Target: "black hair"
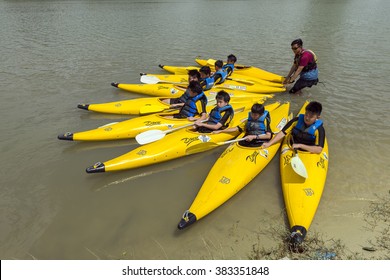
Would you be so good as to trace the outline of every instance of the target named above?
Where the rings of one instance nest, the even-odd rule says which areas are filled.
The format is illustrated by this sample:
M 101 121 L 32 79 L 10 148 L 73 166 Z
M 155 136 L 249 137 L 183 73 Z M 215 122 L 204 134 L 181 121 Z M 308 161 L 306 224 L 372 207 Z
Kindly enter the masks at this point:
M 222 68 L 223 66 L 223 61 L 221 60 L 217 60 L 215 63 L 215 67 Z
M 251 110 L 252 113 L 256 113 L 261 115 L 264 114 L 265 109 L 263 104 L 254 103 L 256 104 L 252 105 Z
M 303 41 L 299 38 L 294 40 L 293 40 L 291 44 L 291 46 L 295 45 L 296 44 L 300 47 L 304 46 L 303 45 Z
M 306 107 L 305 110 L 310 112 L 314 114 L 321 115 L 322 110 L 322 106 L 321 103 L 314 101 L 310 102 Z
M 233 61 L 234 64 L 237 60 L 236 56 L 232 54 L 230 54 L 229 56 L 228 54 L 227 60 L 230 61 L 228 60 Z
M 226 91 L 222 90 L 218 92 L 216 96 L 216 100 L 223 100 L 223 101 L 228 103 L 230 100 L 230 96 Z
M 199 82 L 200 81 L 191 81 L 189 84 L 188 88 L 193 92 L 197 93 L 198 94 L 199 94 L 203 92 L 203 89 Z
M 199 71 L 195 69 L 192 69 L 188 71 L 188 76 L 195 76 L 199 79 L 198 80 L 200 79 L 200 75 Z
M 209 66 L 202 66 L 199 71 L 200 72 L 201 72 L 208 76 L 211 74 L 211 70 Z

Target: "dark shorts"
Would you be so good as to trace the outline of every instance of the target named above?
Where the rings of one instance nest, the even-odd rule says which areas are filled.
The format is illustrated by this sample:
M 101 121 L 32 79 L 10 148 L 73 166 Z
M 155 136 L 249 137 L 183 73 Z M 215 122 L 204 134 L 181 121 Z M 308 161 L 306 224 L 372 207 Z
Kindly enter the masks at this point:
M 179 113 L 175 114 L 173 114 L 173 118 L 182 119 L 186 118 L 188 117 Z
M 204 127 L 197 127 L 197 131 L 201 133 L 209 133 L 213 131 L 214 131 L 214 130 Z
M 247 141 L 245 140 L 239 141 L 239 143 L 241 146 L 250 147 L 258 147 L 263 146 L 261 145 L 265 142 L 263 141 L 265 140 L 255 139 L 251 141 Z
M 181 98 L 171 98 L 170 101 L 171 106 L 172 104 L 176 104 L 183 103 L 180 99 Z
M 300 78 L 294 85 L 290 90 L 289 93 L 295 93 L 306 87 L 312 87 L 312 86 L 317 84 L 318 83 L 318 79 L 314 80 L 304 80 Z

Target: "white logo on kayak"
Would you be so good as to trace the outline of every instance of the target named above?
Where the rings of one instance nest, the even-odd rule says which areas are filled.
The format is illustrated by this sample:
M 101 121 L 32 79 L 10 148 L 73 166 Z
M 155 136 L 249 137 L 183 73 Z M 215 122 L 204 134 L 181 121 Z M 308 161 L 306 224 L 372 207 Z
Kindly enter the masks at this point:
M 204 142 L 209 142 L 211 139 L 209 136 L 205 135 L 200 135 L 198 138 L 201 142 L 206 143 Z

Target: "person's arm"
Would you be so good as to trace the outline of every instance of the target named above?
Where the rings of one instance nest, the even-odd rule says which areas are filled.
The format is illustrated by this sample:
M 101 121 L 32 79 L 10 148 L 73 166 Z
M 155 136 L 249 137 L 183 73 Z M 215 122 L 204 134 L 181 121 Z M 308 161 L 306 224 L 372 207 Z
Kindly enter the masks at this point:
M 187 119 L 191 121 L 197 120 L 198 121 L 206 120 L 208 117 L 206 110 L 206 99 L 200 99 L 196 104 L 198 111 L 198 112 L 202 112 L 198 115 L 200 115 L 200 118 L 194 117 L 188 117 Z M 201 110 L 199 110 L 199 106 L 201 106 Z
M 316 145 L 308 145 L 297 143 L 298 144 L 293 144 L 293 148 L 300 149 L 307 151 L 312 153 L 319 154 L 321 153 L 324 146 L 325 140 L 325 130 L 322 125 L 318 129 L 316 139 Z
M 298 76 L 299 76 L 302 71 L 304 67 L 305 66 L 299 66 L 294 73 L 288 80 L 286 77 L 287 83 L 293 83 Z
M 269 141 L 265 143 L 260 147 L 264 148 L 267 148 L 276 143 L 284 137 L 287 133 L 286 131 L 289 130 L 289 129 L 293 124 L 295 122 L 298 120 L 298 117 L 294 117 L 296 118 L 291 119 L 283 128 L 279 133 L 275 134 L 275 137 L 274 137 Z
M 292 147 L 295 149 L 299 149 L 307 151 L 311 153 L 313 153 L 317 154 L 321 153 L 323 148 L 321 146 L 313 145 L 309 145 L 298 143 L 294 143 Z
M 261 147 L 263 148 L 267 148 L 278 142 L 280 140 L 286 135 L 283 131 L 281 131 L 274 136 L 276 137 L 273 137 L 270 141 L 263 143 Z
M 226 71 L 227 73 L 228 78 L 230 75 L 231 77 L 232 72 L 233 74 L 233 69 L 231 67 L 227 67 Z
M 234 127 L 228 128 L 221 130 L 216 130 L 211 133 L 214 133 L 216 134 L 221 133 L 226 133 L 235 132 L 239 130 L 238 126 Z
M 214 124 L 200 123 L 196 123 L 197 126 L 202 126 L 212 130 L 217 130 L 224 126 L 232 114 L 234 114 L 234 112 L 232 108 L 231 110 L 225 111 L 222 117 L 218 123 Z
M 222 127 L 222 124 L 218 122 L 217 124 L 214 124 L 200 123 L 198 120 L 196 124 L 199 127 L 203 127 L 213 130 L 217 130 Z
M 285 78 L 283 82 L 283 84 L 285 84 L 289 83 L 291 75 L 297 70 L 297 66 L 294 64 L 296 63 L 294 63 L 291 68 L 288 74 Z
M 222 75 L 218 73 L 216 73 L 213 75 L 214 81 L 214 83 L 217 84 L 221 83 L 222 79 Z

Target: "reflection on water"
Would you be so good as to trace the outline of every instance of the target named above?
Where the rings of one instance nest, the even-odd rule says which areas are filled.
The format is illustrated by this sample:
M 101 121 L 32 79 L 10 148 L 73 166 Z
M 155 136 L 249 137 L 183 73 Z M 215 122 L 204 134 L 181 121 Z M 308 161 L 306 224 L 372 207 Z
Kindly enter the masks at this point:
M 304 46 L 314 50 L 319 58 L 320 79 L 322 83 L 298 96 L 278 93 L 274 99 L 291 101 L 291 109 L 295 114 L 306 99 L 318 100 L 324 104 L 323 118 L 330 146 L 330 166 L 325 192 L 311 230 L 321 232 L 332 238 L 340 238 L 355 251 L 371 237 L 363 229 L 362 214 L 369 202 L 389 190 L 388 162 L 390 129 L 387 118 L 389 100 L 387 79 L 388 75 L 390 26 L 386 12 L 389 7 L 389 1 L 282 1 L 160 1 L 4 1 L 0 3 L 1 43 L 2 65 L 0 79 L 3 93 L 0 105 L 2 120 L 0 146 L 3 166 L 1 170 L 0 203 L 3 214 L 0 218 L 0 257 L 7 258 L 70 259 L 120 258 L 143 259 L 245 259 L 257 239 L 256 230 L 267 225 L 265 221 L 276 221 L 284 212 L 279 176 L 278 157 L 268 167 L 234 198 L 187 230 L 178 233 L 176 226 L 183 212 L 188 208 L 212 165 L 224 148 L 144 168 L 108 174 L 85 174 L 85 168 L 93 163 L 114 158 L 136 147 L 134 140 L 99 143 L 75 143 L 56 140 L 57 134 L 67 131 L 82 131 L 127 118 L 83 111 L 76 108 L 78 103 L 99 103 L 141 97 L 112 87 L 110 82 L 139 83 L 139 72 L 164 73 L 157 64 L 190 65 L 196 56 L 226 59 L 226 54 L 235 53 L 242 64 L 251 64 L 282 75 L 287 74 L 293 58 L 289 43 L 298 36 L 304 40 Z

